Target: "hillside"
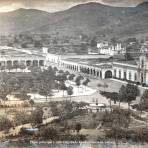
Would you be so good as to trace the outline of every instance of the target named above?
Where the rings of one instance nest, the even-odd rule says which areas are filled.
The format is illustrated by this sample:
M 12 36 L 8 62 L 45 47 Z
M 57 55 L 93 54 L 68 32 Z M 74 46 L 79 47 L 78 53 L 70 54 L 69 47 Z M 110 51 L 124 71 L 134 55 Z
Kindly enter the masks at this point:
M 82 33 L 91 35 L 96 34 L 105 34 L 109 37 L 115 36 L 122 38 L 129 36 L 137 36 L 141 35 L 148 34 L 148 3 L 143 3 L 138 6 L 134 8 L 116 7 L 108 6 L 97 3 L 89 3 L 78 5 L 68 10 L 60 12 L 52 13 L 48 13 L 43 11 L 31 9 L 27 10 L 28 9 L 20 9 L 12 12 L 6 13 L 0 13 L 0 29 L 1 33 L 18 33 L 22 32 L 43 33 L 47 33 L 51 34 L 56 32 L 60 35 L 77 35 Z
M 126 8 L 122 7 L 122 8 L 107 6 L 95 3 L 87 3 L 89 4 L 84 4 L 76 6 L 68 10 L 53 15 L 53 21 L 47 25 L 45 25 L 35 30 L 36 31 L 41 33 L 44 32 L 58 32 L 62 34 L 70 35 L 82 33 L 87 34 L 95 34 L 93 33 L 102 34 L 106 34 L 110 37 L 116 36 L 121 38 L 122 37 L 123 37 L 147 34 L 148 26 L 147 27 L 148 21 L 148 9 L 146 9 L 148 3 L 144 3 L 134 8 Z
M 50 13 L 45 12 L 43 11 L 32 9 L 22 9 L 23 8 L 10 12 L 4 13 L 0 13 L 0 30 L 1 34 L 4 33 L 18 33 L 23 32 L 27 30 L 31 30 L 35 28 L 43 26 L 43 24 L 49 23 L 48 22 L 48 18 L 50 17 Z

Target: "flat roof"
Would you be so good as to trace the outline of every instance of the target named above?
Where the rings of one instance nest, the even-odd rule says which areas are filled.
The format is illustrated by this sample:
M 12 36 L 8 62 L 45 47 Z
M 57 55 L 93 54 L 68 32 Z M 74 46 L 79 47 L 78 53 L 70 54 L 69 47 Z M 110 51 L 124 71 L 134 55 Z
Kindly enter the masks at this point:
M 112 60 L 108 58 L 103 58 L 93 59 L 89 59 L 75 58 L 68 58 L 70 59 L 65 59 L 65 61 L 72 62 L 88 66 L 91 66 L 99 68 L 109 67 L 110 69 L 111 65 Z
M 82 55 L 78 54 L 80 55 L 74 54 L 64 54 L 66 55 L 61 55 L 61 59 L 98 59 L 102 58 L 107 59 L 111 57 L 110 55 L 106 55 L 96 54 L 84 54 Z
M 7 58 L 20 57 L 21 58 L 22 56 L 22 58 L 26 57 L 30 58 L 28 57 L 36 57 L 34 58 L 40 57 L 44 57 L 44 56 L 40 54 L 41 55 L 37 54 L 32 53 L 34 54 L 28 54 L 24 52 L 23 53 L 20 48 L 20 51 L 16 50 L 18 51 L 11 49 L 1 49 L 0 52 L 0 57 L 3 58 Z
M 84 57 L 82 56 L 79 58 L 74 57 L 76 58 L 70 58 L 62 59 L 68 62 L 73 62 L 78 64 L 87 65 L 85 66 L 90 66 L 98 68 L 110 68 L 112 67 L 112 63 L 122 65 L 122 64 L 130 66 L 135 66 L 133 67 L 137 66 L 137 61 L 135 60 L 125 61 L 127 60 L 122 60 L 118 59 L 120 60 L 115 60 L 109 57 L 107 58 L 99 56 L 101 57 L 99 58 L 88 58 L 90 57 L 86 58 L 82 58 Z
M 135 65 L 133 66 L 137 65 L 137 62 L 135 60 L 125 61 L 126 60 L 122 61 L 116 61 L 116 63 L 126 64 L 131 65 Z

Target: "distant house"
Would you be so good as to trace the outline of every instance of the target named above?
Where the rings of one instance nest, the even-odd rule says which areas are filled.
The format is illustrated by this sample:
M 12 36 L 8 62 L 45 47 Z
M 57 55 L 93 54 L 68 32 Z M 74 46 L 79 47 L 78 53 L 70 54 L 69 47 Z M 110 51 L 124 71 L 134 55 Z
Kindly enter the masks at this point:
M 146 41 L 146 43 L 145 41 L 141 47 L 140 52 L 143 53 L 148 53 L 148 41 Z
M 102 42 L 97 42 L 97 45 L 98 51 L 100 54 L 111 55 L 112 56 L 120 54 L 125 54 L 125 48 L 121 46 L 123 45 L 121 43 L 117 43 L 113 45 L 114 44 L 112 44 L 107 41 L 100 41 Z

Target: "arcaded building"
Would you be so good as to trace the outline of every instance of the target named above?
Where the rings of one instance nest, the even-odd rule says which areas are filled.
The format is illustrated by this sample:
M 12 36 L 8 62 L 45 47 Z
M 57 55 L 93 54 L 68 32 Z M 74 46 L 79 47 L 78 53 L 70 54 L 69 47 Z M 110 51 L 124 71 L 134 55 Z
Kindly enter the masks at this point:
M 5 46 L 7 47 L 0 47 L 0 67 L 6 68 L 12 66 L 10 67 L 14 67 L 18 66 L 23 65 L 27 67 L 34 66 L 44 66 L 45 64 L 46 58 L 47 57 L 43 55 L 32 51 L 33 52 L 31 52 L 27 50 L 21 49 L 17 49 L 9 47 Z
M 128 61 L 115 61 L 110 58 L 112 57 L 100 55 L 93 55 L 86 57 L 86 55 L 81 56 L 83 55 L 65 56 L 48 54 L 48 59 L 47 57 L 48 63 L 50 63 L 52 65 L 57 66 L 62 69 L 66 70 L 70 70 L 75 72 L 93 77 L 97 79 L 101 79 L 110 78 L 117 79 L 123 81 L 133 82 L 145 85 L 148 85 L 148 54 L 144 54 L 140 56 L 138 60 Z
M 32 51 L 24 49 L 12 49 L 14 48 L 8 49 L 9 48 L 2 49 L 1 47 L 0 52 L 1 52 L 0 57 L 0 67 L 14 66 L 19 65 L 23 65 L 27 67 L 33 66 L 40 67 L 56 66 L 60 69 L 67 70 L 69 70 L 76 73 L 85 75 L 98 79 L 103 79 L 110 78 L 117 79 L 123 81 L 133 82 L 138 83 L 144 85 L 148 85 L 148 54 L 142 54 L 139 58 L 138 60 L 129 61 L 121 60 L 115 60 L 109 55 L 83 55 L 69 54 L 65 55 L 53 54 L 48 53 L 47 48 L 43 48 L 43 49 L 39 51 L 33 50 Z

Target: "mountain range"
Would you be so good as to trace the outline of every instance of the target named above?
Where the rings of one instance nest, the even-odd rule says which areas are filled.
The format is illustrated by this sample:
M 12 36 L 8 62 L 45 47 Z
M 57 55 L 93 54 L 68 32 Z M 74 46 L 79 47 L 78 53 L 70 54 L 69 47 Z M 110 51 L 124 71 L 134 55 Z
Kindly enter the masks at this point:
M 97 3 L 88 3 L 75 6 L 67 10 L 59 12 L 51 13 L 39 10 L 33 9 L 20 9 L 10 12 L 4 13 L 0 13 L 0 34 L 6 34 L 29 33 L 46 33 L 51 34 L 56 33 L 60 35 L 70 35 L 68 36 L 82 34 L 92 35 L 96 34 L 100 35 L 104 34 L 110 37 L 118 37 L 123 38 L 131 36 L 141 36 L 148 35 L 148 3 L 146 2 L 134 7 L 118 7 L 108 6 Z

